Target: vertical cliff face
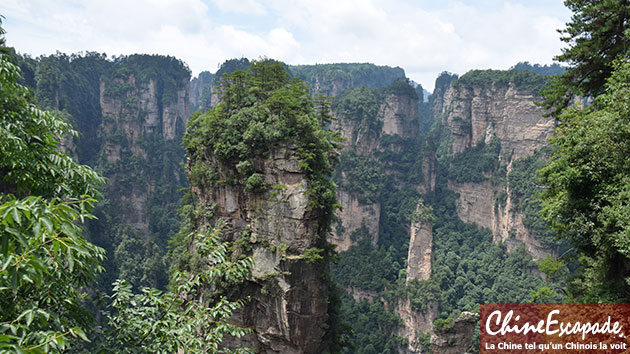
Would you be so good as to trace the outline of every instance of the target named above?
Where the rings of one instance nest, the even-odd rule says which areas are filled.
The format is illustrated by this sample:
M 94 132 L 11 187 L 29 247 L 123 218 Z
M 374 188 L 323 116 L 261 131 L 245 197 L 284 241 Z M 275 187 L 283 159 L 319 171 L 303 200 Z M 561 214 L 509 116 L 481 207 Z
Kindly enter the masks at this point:
M 215 76 L 211 72 L 204 71 L 190 81 L 190 96 L 189 94 L 190 111 L 193 112 L 199 109 L 206 109 L 217 103 L 212 101 L 212 92 L 214 89 Z
M 271 60 L 251 62 L 248 71 L 226 76 L 223 96 L 228 98 L 201 115 L 194 116 L 184 139 L 188 153 L 187 168 L 198 216 L 191 218 L 189 226 L 193 229 L 211 228 L 216 222 L 226 225 L 223 238 L 229 245 L 233 257 L 250 256 L 254 262 L 251 274 L 242 285 L 217 287 L 230 297 L 249 299 L 241 310 L 234 314 L 233 320 L 237 325 L 251 329 L 252 333 L 242 338 L 230 338 L 224 343 L 228 347 L 249 348 L 258 353 L 320 353 L 328 351 L 334 343 L 334 324 L 329 314 L 330 284 L 327 278 L 331 247 L 326 240 L 336 203 L 334 185 L 329 178 L 336 160 L 335 144 L 336 134 L 323 128 L 305 86 L 295 81 L 290 81 L 283 65 Z M 207 284 L 211 289 L 218 284 Z M 231 96 L 236 91 L 240 96 Z
M 431 269 L 433 258 L 432 249 L 433 245 L 432 224 L 432 213 L 430 209 L 424 207 L 422 203 L 418 203 L 411 222 L 409 247 L 407 260 L 406 285 L 415 280 L 422 281 L 430 280 L 431 274 Z M 427 341 L 433 333 L 433 322 L 439 315 L 439 305 L 435 298 L 428 301 L 423 310 L 413 309 L 410 297 L 398 299 L 394 312 L 402 319 L 402 325 L 398 329 L 396 333 L 407 340 L 407 345 L 401 349 L 401 353 L 416 353 L 427 352 Z
M 544 111 L 533 102 L 540 99 L 533 89 L 510 82 L 487 82 L 483 84 L 470 83 L 464 77 L 444 91 L 441 114 L 442 122 L 451 134 L 450 149 L 455 157 L 455 164 L 465 165 L 464 159 L 474 160 L 475 156 L 474 151 L 482 151 L 481 145 L 488 146 L 495 142 L 500 146 L 500 151 L 495 154 L 497 169 L 482 171 L 483 178 L 467 178 L 463 175 L 449 178 L 448 187 L 458 194 L 457 213 L 464 222 L 472 222 L 492 230 L 495 241 L 504 241 L 510 250 L 524 243 L 526 248 L 534 257 L 541 257 L 550 252 L 549 248 L 540 243 L 523 224 L 524 213 L 512 203 L 511 189 L 506 182 L 506 176 L 511 172 L 512 161 L 532 155 L 536 151 L 544 147 L 554 128 L 554 118 L 544 116 Z M 458 154 L 462 158 L 457 160 Z
M 327 309 L 328 289 L 322 278 L 322 266 L 316 262 L 310 262 L 306 255 L 308 250 L 323 246 L 318 231 L 320 220 L 310 206 L 313 201 L 307 193 L 309 182 L 303 169 L 299 167 L 299 160 L 295 147 L 274 150 L 268 159 L 260 159 L 253 163 L 267 185 L 277 187 L 265 193 L 249 192 L 241 182 L 218 185 L 208 190 L 197 186 L 191 187 L 204 209 L 213 210 L 215 216 L 229 226 L 226 239 L 233 242 L 241 240 L 249 245 L 254 263 L 251 278 L 238 294 L 252 298 L 245 308 L 237 314 L 236 323 L 253 330 L 253 334 L 237 344 L 253 349 L 258 353 L 318 353 L 325 334 L 323 325 L 327 320 Z M 233 174 L 230 168 L 211 158 L 203 163 L 215 167 L 221 179 Z
M 352 235 L 364 226 L 372 244 L 376 244 L 378 240 L 379 223 L 380 213 L 380 203 L 376 202 L 367 204 L 360 202 L 357 195 L 346 191 L 342 189 L 337 189 L 337 198 L 342 208 L 338 213 L 337 227 L 333 228 L 333 231 L 329 237 L 329 241 L 336 246 L 339 252 L 347 251 L 356 241 Z
M 100 102 L 102 118 L 102 132 L 104 139 L 103 156 L 106 167 L 104 175 L 112 181 L 111 186 L 117 188 L 122 187 L 121 191 L 110 197 L 118 203 L 120 223 L 131 225 L 145 231 L 149 231 L 149 208 L 147 204 L 156 183 L 155 177 L 148 172 L 134 171 L 146 175 L 147 179 L 138 180 L 124 186 L 119 186 L 129 177 L 115 171 L 118 165 L 131 163 L 149 166 L 155 152 L 150 142 L 163 141 L 167 143 L 177 142 L 182 136 L 190 114 L 188 103 L 188 84 L 187 79 L 180 81 L 173 90 L 171 102 L 164 102 L 159 89 L 157 79 L 151 78 L 144 82 L 138 82 L 135 73 L 115 77 L 108 81 L 100 81 Z M 181 174 L 173 173 L 172 178 L 181 180 Z M 140 166 L 135 166 L 140 170 L 145 169 Z
M 462 312 L 456 320 L 453 326 L 448 329 L 440 329 L 436 330 L 436 334 L 431 338 L 431 342 L 434 354 L 459 354 L 472 352 L 470 348 L 472 344 L 473 334 L 474 331 L 477 326 L 479 315 L 471 312 Z
M 428 211 L 424 210 L 422 204 L 418 204 L 413 219 L 410 229 L 410 238 L 407 262 L 407 282 L 413 279 L 424 280 L 428 280 L 431 275 L 431 267 L 433 258 L 432 251 L 433 240 L 431 216 L 427 215 Z
M 397 304 L 394 310 L 396 314 L 400 317 L 402 324 L 395 333 L 407 340 L 407 344 L 402 346 L 398 352 L 406 354 L 428 353 L 427 339 L 430 339 L 434 332 L 433 323 L 435 319 L 439 316 L 439 306 L 438 302 L 434 301 L 429 302 L 425 310 L 421 311 L 413 310 L 410 299 L 400 299 Z
M 413 95 L 403 94 L 387 94 L 380 108 L 379 114 L 379 118 L 382 122 L 382 126 L 380 135 L 397 135 L 403 138 L 415 138 L 418 133 L 418 97 Z
M 383 187 L 383 174 L 396 174 L 400 172 L 390 166 L 391 161 L 379 159 L 379 154 L 384 156 L 389 152 L 398 153 L 403 149 L 396 139 L 410 141 L 414 140 L 418 133 L 418 97 L 410 86 L 404 81 L 399 83 L 396 81 L 383 90 L 369 89 L 360 87 L 345 91 L 334 100 L 333 113 L 336 118 L 330 128 L 339 132 L 346 139 L 343 144 L 337 193 L 342 209 L 338 214 L 338 227 L 334 228 L 330 240 L 341 252 L 356 244 L 357 239 L 352 235 L 363 227 L 375 246 L 378 240 L 381 207 L 379 197 Z M 403 86 L 403 89 L 397 91 L 390 88 Z M 427 159 L 426 172 L 431 168 Z
M 513 83 L 505 84 L 492 83 L 484 85 L 471 85 L 463 83 L 451 86 L 445 91 L 442 111 L 444 122 L 453 135 L 452 149 L 453 153 L 457 154 L 492 136 L 496 136 L 501 141 L 502 153 L 515 159 L 530 155 L 546 143 L 554 128 L 554 120 L 550 117 L 543 117 L 544 111 L 534 103 L 541 98 L 531 90 L 520 87 Z

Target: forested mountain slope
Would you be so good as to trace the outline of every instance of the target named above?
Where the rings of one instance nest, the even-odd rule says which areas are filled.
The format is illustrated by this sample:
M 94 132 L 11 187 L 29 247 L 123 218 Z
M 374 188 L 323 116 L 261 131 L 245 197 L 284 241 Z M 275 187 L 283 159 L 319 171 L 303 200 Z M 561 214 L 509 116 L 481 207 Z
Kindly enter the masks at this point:
M 332 177 L 338 187 L 335 194 L 342 209 L 331 226 L 329 241 L 338 246 L 339 260 L 331 272 L 342 291 L 341 318 L 354 326 L 353 352 L 427 352 L 433 334 L 435 347 L 468 345 L 448 339 L 449 331 L 460 311 L 475 311 L 480 302 L 530 300 L 537 289 L 545 284 L 533 260 L 558 251 L 560 246 L 539 218 L 534 172 L 546 157 L 543 147 L 554 127 L 552 119 L 543 117 L 543 111 L 532 103 L 546 78 L 527 71 L 473 71 L 461 77 L 445 73 L 437 79 L 435 93 L 424 103 L 422 86 L 412 87 L 401 69 L 362 64 L 334 64 L 288 67 L 289 72 L 310 84 L 310 96 L 335 95 L 327 100 L 315 101 L 333 111 L 329 128 L 344 136 L 339 149 L 339 164 Z M 82 136 L 65 144 L 80 161 L 93 165 L 109 179 L 95 213 L 100 219 L 90 223 L 89 238 L 109 251 L 101 286 L 105 291 L 118 276 L 129 279 L 135 286 L 165 286 L 167 241 L 179 230 L 178 201 L 187 182 L 182 165 L 184 155 L 181 140 L 192 109 L 209 109 L 221 101 L 221 78 L 250 65 L 249 59 L 228 60 L 216 74 L 204 73 L 191 81 L 187 67 L 175 58 L 140 55 L 111 59 L 95 54 L 69 56 L 59 55 L 34 60 L 20 57 L 25 82 L 33 86 L 42 106 L 63 111 Z M 284 230 L 276 209 L 246 202 L 253 190 L 243 194 L 222 192 L 205 201 L 219 205 L 219 215 L 235 218 L 231 210 L 246 210 L 244 220 L 259 220 L 262 233 L 268 233 L 271 226 Z M 320 243 L 302 249 L 268 239 L 274 254 L 287 247 L 286 259 L 313 248 L 326 248 Z M 279 187 L 271 192 L 276 199 L 290 194 L 286 188 L 296 183 L 272 179 L 270 169 L 262 184 Z M 277 151 L 273 162 L 291 176 L 290 151 Z M 260 264 L 271 264 L 264 237 L 262 248 L 254 253 Z M 190 166 L 194 189 L 201 196 L 200 172 Z M 259 271 L 259 277 L 268 283 L 275 271 Z M 266 163 L 251 160 L 256 171 L 267 171 Z M 260 220 L 252 212 L 265 209 L 268 213 Z M 555 300 L 553 294 L 543 300 Z
M 176 214 L 181 194 L 179 190 L 188 185 L 181 164 L 185 160 L 181 142 L 190 113 L 188 103 L 190 72 L 183 62 L 171 57 L 139 55 L 109 59 L 98 53 L 88 53 L 83 55 L 67 55 L 61 54 L 33 59 L 17 57 L 22 67 L 25 83 L 32 85 L 38 103 L 44 108 L 58 111 L 79 133 L 79 137 L 66 139 L 63 145 L 82 163 L 92 166 L 105 177 L 109 179 L 102 189 L 103 196 L 93 212 L 99 219 L 88 223 L 88 239 L 107 250 L 106 271 L 101 278 L 100 287 L 108 292 L 114 279 L 123 277 L 137 287 L 144 286 L 164 287 L 166 283 L 166 266 L 163 259 L 168 241 L 180 227 Z

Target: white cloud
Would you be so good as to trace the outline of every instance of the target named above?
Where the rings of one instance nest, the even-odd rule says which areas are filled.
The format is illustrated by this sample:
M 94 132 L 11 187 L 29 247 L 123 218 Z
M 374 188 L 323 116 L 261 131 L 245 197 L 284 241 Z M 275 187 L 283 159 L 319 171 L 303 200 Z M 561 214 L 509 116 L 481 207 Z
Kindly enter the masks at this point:
M 256 0 L 211 0 L 221 11 L 242 14 L 261 16 L 266 14 L 265 7 Z
M 553 56 L 559 54 L 562 45 L 555 30 L 568 20 L 569 12 L 559 7 L 561 0 L 535 2 L 536 6 L 522 0 L 476 2 L 450 1 L 431 3 L 423 8 L 415 2 L 404 0 L 266 0 L 211 0 L 211 7 L 201 0 L 139 0 L 81 1 L 58 3 L 42 0 L 5 0 L 0 6 L 0 13 L 6 16 L 7 41 L 20 51 L 36 55 L 53 53 L 57 50 L 68 52 L 91 50 L 117 55 L 141 52 L 175 55 L 188 63 L 195 74 L 203 70 L 215 71 L 218 65 L 229 58 L 245 56 L 251 58 L 266 56 L 285 61 L 291 64 L 338 62 L 371 62 L 377 64 L 403 67 L 409 77 L 431 89 L 438 73 L 445 70 L 462 74 L 474 68 L 506 68 L 520 61 L 550 63 Z M 214 5 L 224 14 L 211 13 Z

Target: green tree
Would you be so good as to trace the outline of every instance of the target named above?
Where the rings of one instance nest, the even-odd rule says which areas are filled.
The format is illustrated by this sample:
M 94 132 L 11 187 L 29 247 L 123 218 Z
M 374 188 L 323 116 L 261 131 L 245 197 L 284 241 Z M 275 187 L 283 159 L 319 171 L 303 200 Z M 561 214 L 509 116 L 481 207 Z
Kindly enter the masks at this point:
M 190 255 L 191 266 L 195 269 L 194 273 L 175 271 L 172 277 L 173 291 L 163 292 L 156 289 L 143 288 L 140 294 L 133 294 L 131 284 L 121 280 L 115 281 L 112 308 L 112 312 L 108 314 L 108 327 L 101 339 L 93 350 L 99 353 L 175 353 L 181 350 L 192 353 L 250 353 L 247 349 L 227 350 L 219 350 L 223 337 L 227 335 L 240 337 L 250 332 L 228 322 L 233 311 L 242 307 L 246 299 L 231 301 L 223 296 L 208 296 L 207 291 L 208 286 L 217 282 L 242 282 L 249 273 L 252 265 L 252 258 L 245 258 L 235 261 L 230 261 L 228 245 L 221 242 L 221 225 L 208 232 L 187 235 L 187 239 L 193 246 Z
M 51 113 L 39 109 L 32 103 L 30 90 L 19 84 L 20 71 L 4 53 L 0 56 L 0 351 L 38 353 L 53 352 L 67 348 L 69 336 L 86 339 L 84 332 L 91 325 L 89 314 L 81 303 L 86 296 L 82 289 L 90 283 L 99 269 L 98 262 L 103 256 L 103 250 L 89 243 L 82 237 L 80 224 L 91 216 L 90 212 L 98 194 L 95 187 L 104 180 L 88 167 L 77 164 L 66 154 L 59 150 L 59 140 L 69 134 L 76 134 L 67 123 Z
M 543 201 L 543 215 L 561 237 L 568 239 L 575 248 L 582 267 L 582 273 L 572 283 L 571 292 L 578 298 L 589 301 L 627 301 L 630 297 L 630 208 L 630 166 L 627 161 L 630 154 L 630 109 L 627 104 L 630 97 L 630 63 L 625 59 L 617 62 L 605 88 L 605 93 L 595 99 L 594 104 L 583 109 L 571 108 L 560 115 L 561 122 L 551 143 L 556 149 L 548 166 L 541 170 L 543 180 L 547 186 Z
M 627 55 L 630 48 L 629 40 L 626 33 L 630 27 L 630 0 L 565 0 L 565 5 L 574 13 L 566 28 L 559 31 L 562 35 L 561 40 L 570 46 L 564 49 L 562 54 L 553 59 L 570 65 L 567 71 L 563 74 L 553 78 L 549 86 L 543 91 L 545 108 L 552 108 L 555 115 L 559 114 L 575 96 L 590 97 L 595 97 L 603 92 L 606 80 L 612 73 L 614 60 L 621 55 Z

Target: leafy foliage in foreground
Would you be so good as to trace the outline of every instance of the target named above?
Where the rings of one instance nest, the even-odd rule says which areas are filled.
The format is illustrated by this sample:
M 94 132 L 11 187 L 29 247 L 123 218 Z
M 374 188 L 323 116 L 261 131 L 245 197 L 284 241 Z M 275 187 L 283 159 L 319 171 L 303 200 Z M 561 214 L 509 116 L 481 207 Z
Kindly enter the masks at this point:
M 568 239 L 575 248 L 583 273 L 574 280 L 570 289 L 573 295 L 585 301 L 628 301 L 630 297 L 630 274 L 627 270 L 630 262 L 630 177 L 628 158 L 630 151 L 630 109 L 627 104 L 630 98 L 630 64 L 627 59 L 617 62 L 616 69 L 608 81 L 605 93 L 597 98 L 593 105 L 582 109 L 570 108 L 560 115 L 561 123 L 550 143 L 556 147 L 550 162 L 541 172 L 543 180 L 548 187 L 543 199 L 543 215 L 561 237 Z
M 86 296 L 81 289 L 92 281 L 99 270 L 98 261 L 103 258 L 103 250 L 87 242 L 80 234 L 80 223 L 91 216 L 90 212 L 98 194 L 95 187 L 104 180 L 90 168 L 78 164 L 59 150 L 59 139 L 74 133 L 69 124 L 49 112 L 40 110 L 32 103 L 30 91 L 19 83 L 20 71 L 6 55 L 0 55 L 0 306 L 0 351 L 44 353 L 68 348 L 68 337 L 87 339 L 84 334 L 90 323 L 90 317 L 81 302 Z
M 162 292 L 156 289 L 143 288 L 141 294 L 133 294 L 130 283 L 120 280 L 115 283 L 112 307 L 113 311 L 108 316 L 108 327 L 102 340 L 94 349 L 100 353 L 174 353 L 181 349 L 193 353 L 251 353 L 245 349 L 232 350 L 219 349 L 225 335 L 240 337 L 250 332 L 228 322 L 233 311 L 242 307 L 246 299 L 230 301 L 224 297 L 204 297 L 200 294 L 211 284 L 221 281 L 241 282 L 249 274 L 252 264 L 251 258 L 245 258 L 235 261 L 229 261 L 228 245 L 221 242 L 221 226 L 208 233 L 191 234 L 187 237 L 194 245 L 190 255 L 196 269 L 194 273 L 175 271 L 172 277 L 174 291 Z

